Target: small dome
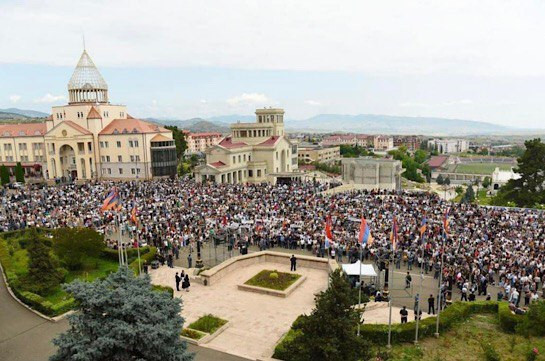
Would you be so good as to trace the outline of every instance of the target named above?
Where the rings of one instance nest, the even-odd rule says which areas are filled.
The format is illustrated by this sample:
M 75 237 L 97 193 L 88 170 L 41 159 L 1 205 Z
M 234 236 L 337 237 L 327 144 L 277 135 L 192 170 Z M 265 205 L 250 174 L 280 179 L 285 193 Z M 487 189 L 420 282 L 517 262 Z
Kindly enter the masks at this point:
M 107 84 L 90 57 L 85 50 L 84 50 L 68 84 L 68 90 L 107 90 L 108 88 Z

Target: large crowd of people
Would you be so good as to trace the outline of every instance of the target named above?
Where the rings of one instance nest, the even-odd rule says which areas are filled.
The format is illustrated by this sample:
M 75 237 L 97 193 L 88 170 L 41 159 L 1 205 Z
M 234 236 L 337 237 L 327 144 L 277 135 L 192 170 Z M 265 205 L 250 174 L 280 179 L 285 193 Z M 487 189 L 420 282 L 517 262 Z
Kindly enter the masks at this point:
M 69 184 L 32 189 L 4 190 L 1 197 L 0 230 L 8 231 L 32 227 L 92 227 L 108 235 L 116 228 L 118 214 L 123 224 L 130 224 L 131 210 L 136 207 L 139 223 L 136 237 L 141 243 L 157 246 L 163 256 L 171 255 L 183 247 L 209 241 L 214 237 L 222 237 L 235 248 L 256 245 L 263 249 L 274 247 L 304 248 L 318 256 L 336 258 L 342 261 L 354 261 L 361 255 L 358 240 L 361 217 L 366 217 L 374 242 L 366 245 L 361 252 L 366 259 L 375 260 L 381 268 L 392 256 L 396 269 L 404 264 L 409 270 L 418 266 L 438 279 L 441 271 L 445 296 L 450 296 L 456 288 L 463 299 L 488 294 L 487 286 L 493 284 L 502 288 L 502 296 L 516 305 L 526 304 L 537 298 L 545 280 L 545 215 L 539 211 L 526 209 L 505 209 L 447 202 L 435 195 L 423 192 L 353 191 L 330 194 L 322 193 L 329 186 L 312 183 L 297 183 L 290 185 L 199 184 L 187 178 L 134 182 L 95 182 L 82 185 Z M 120 196 L 121 211 L 101 211 L 102 202 L 112 187 L 116 187 Z M 393 255 L 390 236 L 394 215 L 398 225 L 397 243 Z M 324 229 L 328 215 L 331 219 L 333 241 L 325 242 Z M 443 237 L 443 219 L 448 208 L 450 225 L 447 237 Z M 424 218 L 428 221 L 426 231 L 421 234 L 421 225 Z M 440 261 L 443 250 L 443 267 Z

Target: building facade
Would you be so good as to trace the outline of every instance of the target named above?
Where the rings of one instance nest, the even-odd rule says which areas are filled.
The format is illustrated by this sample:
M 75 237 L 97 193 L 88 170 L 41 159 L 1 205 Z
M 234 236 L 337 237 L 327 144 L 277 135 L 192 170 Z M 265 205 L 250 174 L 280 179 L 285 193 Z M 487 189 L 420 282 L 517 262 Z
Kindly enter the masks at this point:
M 435 150 L 440 154 L 458 153 L 467 151 L 469 148 L 469 144 L 467 140 L 461 139 L 434 139 L 428 141 L 428 148 Z
M 420 148 L 422 141 L 420 137 L 416 136 L 394 136 L 394 147 L 398 148 L 402 146 L 406 147 L 409 152 L 414 152 Z
M 191 133 L 189 132 L 184 135 L 186 136 L 187 148 L 186 153 L 187 155 L 204 153 L 208 148 L 213 146 L 217 144 L 221 141 L 222 137 L 221 133 L 214 132 L 198 133 Z
M 175 144 L 171 132 L 161 126 L 131 117 L 127 112 L 126 106 L 110 104 L 108 96 L 108 86 L 85 49 L 68 84 L 68 105 L 52 106 L 52 113 L 44 123 L 7 125 L 0 127 L 0 163 L 20 162 L 27 167 L 40 168 L 43 176 L 46 180 L 64 179 L 72 180 L 111 179 L 150 179 L 154 177 L 172 176 L 176 174 L 177 161 Z
M 325 146 L 342 145 L 349 145 L 365 147 L 365 148 L 374 146 L 374 138 L 372 135 L 358 134 L 334 134 L 336 135 L 325 136 L 322 140 L 321 145 Z
M 341 159 L 340 146 L 323 146 L 305 143 L 303 143 L 298 145 L 298 158 L 299 162 L 305 164 L 309 164 L 315 162 L 326 163 L 339 160 Z
M 390 136 L 378 135 L 373 137 L 373 146 L 374 150 L 379 151 L 388 151 L 393 149 L 394 148 L 394 144 L 393 137 Z
M 388 159 L 379 159 L 363 157 L 364 158 L 346 158 L 342 159 L 342 177 L 343 183 L 357 185 L 365 189 L 376 189 L 401 190 L 401 176 L 404 170 L 400 161 Z
M 284 109 L 265 108 L 256 110 L 256 123 L 236 123 L 231 125 L 232 134 L 224 138 L 216 145 L 206 149 L 206 164 L 196 167 L 194 171 L 196 182 L 210 181 L 218 183 L 234 183 L 287 182 L 299 179 L 301 175 L 298 171 L 298 146 L 286 137 L 284 131 Z

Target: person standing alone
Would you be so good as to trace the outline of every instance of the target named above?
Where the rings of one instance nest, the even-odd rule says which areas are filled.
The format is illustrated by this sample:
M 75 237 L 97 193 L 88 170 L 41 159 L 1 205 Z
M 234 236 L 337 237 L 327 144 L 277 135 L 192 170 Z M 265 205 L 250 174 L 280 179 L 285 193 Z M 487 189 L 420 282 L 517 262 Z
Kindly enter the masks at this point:
M 291 259 L 290 257 L 291 268 L 290 266 L 290 271 L 296 271 L 296 264 L 297 260 L 295 256 L 295 255 L 292 254 Z
M 431 293 L 430 296 L 428 299 L 428 314 L 435 314 L 435 299 L 433 295 Z
M 177 271 L 175 277 L 176 287 L 177 291 L 180 291 L 179 287 L 181 280 L 180 276 L 179 276 Z

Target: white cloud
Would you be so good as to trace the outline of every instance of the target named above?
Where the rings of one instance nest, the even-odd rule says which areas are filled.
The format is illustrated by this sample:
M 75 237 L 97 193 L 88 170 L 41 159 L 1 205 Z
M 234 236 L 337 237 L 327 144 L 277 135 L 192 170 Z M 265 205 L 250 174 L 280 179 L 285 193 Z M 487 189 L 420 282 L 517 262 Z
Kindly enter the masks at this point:
M 401 107 L 426 108 L 444 107 L 449 106 L 469 105 L 473 104 L 473 101 L 469 99 L 460 99 L 462 100 L 447 101 L 436 103 L 432 103 L 414 102 L 410 101 L 401 103 L 398 105 Z
M 305 104 L 313 106 L 318 106 L 323 105 L 319 102 L 314 100 L 307 100 L 306 99 Z
M 16 94 L 14 94 L 9 96 L 9 100 L 12 104 L 16 104 L 21 98 L 21 96 Z
M 66 100 L 66 96 L 62 95 L 53 95 L 49 93 L 48 93 L 42 97 L 38 98 L 33 101 L 36 103 L 45 103 L 49 104 L 50 103 L 55 103 L 60 102 Z
M 385 1 L 363 0 L 346 0 L 341 3 L 328 0 L 260 0 L 249 2 L 245 0 L 222 1 L 218 0 L 162 0 L 158 7 L 155 0 L 140 0 L 137 7 L 130 1 L 80 0 L 75 8 L 72 0 L 52 0 L 45 2 L 23 0 L 0 2 L 0 22 L 2 26 L 1 49 L 11 49 L 0 53 L 0 63 L 43 63 L 74 66 L 81 50 L 81 29 L 87 32 L 87 48 L 98 66 L 211 66 L 256 69 L 360 71 L 370 73 L 418 74 L 443 72 L 484 75 L 545 75 L 545 43 L 541 40 L 545 30 L 545 2 L 538 0 L 519 1 L 473 0 L 439 1 L 428 0 L 416 1 L 394 0 Z M 267 14 L 267 21 L 263 21 L 263 14 Z M 36 38 L 36 32 L 44 35 Z
M 243 94 L 227 99 L 227 103 L 232 106 L 255 105 L 260 105 L 273 103 L 274 102 L 264 94 L 260 93 L 243 93 Z

